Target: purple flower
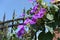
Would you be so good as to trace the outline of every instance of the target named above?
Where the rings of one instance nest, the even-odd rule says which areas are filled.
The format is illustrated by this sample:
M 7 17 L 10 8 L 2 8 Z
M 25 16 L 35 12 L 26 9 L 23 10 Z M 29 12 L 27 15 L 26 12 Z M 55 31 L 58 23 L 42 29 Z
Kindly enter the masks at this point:
M 30 21 L 30 19 L 28 17 L 24 22 L 24 24 L 28 24 Z
M 25 32 L 23 27 L 22 29 L 18 31 L 17 35 L 19 36 L 17 37 L 23 36 Z
M 42 18 L 44 15 L 44 13 L 38 13 L 37 15 L 33 15 L 34 20 L 35 19 Z
M 25 15 L 25 13 L 23 13 L 22 12 L 21 17 L 24 17 Z
M 37 20 L 38 19 L 32 18 L 32 21 L 36 22 Z
M 24 24 L 29 24 L 27 23 L 33 24 L 37 23 L 36 22 L 28 18 L 24 21 Z
M 56 0 L 51 0 L 51 3 L 54 3 L 55 1 Z
M 31 2 L 34 0 L 29 0 Z
M 16 32 L 16 33 L 18 37 L 23 36 L 25 32 L 24 27 L 24 25 L 18 25 Z
M 18 28 L 20 28 L 20 29 L 24 27 L 24 25 L 18 25 L 17 29 Z
M 35 12 L 38 8 L 39 4 L 36 4 L 32 9 L 30 12 L 31 14 Z
M 32 18 L 36 19 L 41 18 L 43 17 L 45 12 L 46 12 L 46 9 L 45 8 L 41 8 L 39 12 L 38 13 L 33 15 Z
M 40 13 L 42 12 L 38 13 L 38 18 L 43 18 L 44 14 L 45 13 Z
M 35 12 L 33 9 L 30 11 L 31 14 Z
M 38 18 L 42 18 L 43 17 L 45 12 L 46 12 L 46 9 L 45 8 L 41 8 L 37 15 L 38 15 Z
M 33 8 L 34 11 L 35 9 L 35 12 L 38 8 L 39 4 L 36 4 Z
M 46 11 L 46 9 L 45 8 L 41 8 L 39 12 L 41 12 L 45 13 Z
M 29 23 L 32 24 L 36 24 L 36 21 L 32 20 L 31 19 Z
M 32 18 L 37 19 L 38 19 L 38 14 L 36 14 L 32 16 Z
M 23 12 L 22 16 L 24 17 L 25 15 Z
M 36 0 L 29 0 L 29 2 L 36 2 Z

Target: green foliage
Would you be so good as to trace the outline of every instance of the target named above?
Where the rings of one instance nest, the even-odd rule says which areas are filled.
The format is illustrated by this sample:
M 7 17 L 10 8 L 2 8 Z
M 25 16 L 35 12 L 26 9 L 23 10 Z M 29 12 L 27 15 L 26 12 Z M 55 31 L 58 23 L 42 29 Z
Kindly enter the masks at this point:
M 29 10 L 28 9 L 26 13 L 29 15 L 31 10 L 31 7 Z
M 44 33 L 46 32 L 41 32 L 38 37 L 39 40 L 52 40 L 53 36 L 50 32 Z
M 19 37 L 18 39 L 14 33 L 12 39 L 13 40 L 19 40 Z
M 37 0 L 37 2 L 41 4 L 43 0 Z

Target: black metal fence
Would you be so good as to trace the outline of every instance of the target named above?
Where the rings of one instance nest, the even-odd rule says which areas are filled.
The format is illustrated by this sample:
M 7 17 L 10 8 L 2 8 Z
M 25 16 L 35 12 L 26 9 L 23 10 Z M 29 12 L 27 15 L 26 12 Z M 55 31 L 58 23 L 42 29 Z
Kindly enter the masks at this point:
M 6 37 L 7 32 L 6 32 L 9 27 L 13 28 L 14 27 L 19 25 L 23 25 L 24 23 L 24 15 L 23 18 L 19 18 L 15 19 L 15 11 L 14 9 L 13 15 L 11 20 L 9 20 L 5 21 L 6 17 L 6 14 L 4 12 L 3 21 L 0 22 L 0 31 L 4 32 L 3 36 L 4 35 Z M 2 34 L 0 32 L 0 40 L 2 40 Z M 22 23 L 18 22 L 18 21 L 22 20 Z M 14 30 L 11 30 L 11 34 L 13 31 Z M 25 9 L 24 12 L 25 14 Z M 16 22 L 18 23 L 13 23 Z M 12 40 L 12 36 L 11 39 Z

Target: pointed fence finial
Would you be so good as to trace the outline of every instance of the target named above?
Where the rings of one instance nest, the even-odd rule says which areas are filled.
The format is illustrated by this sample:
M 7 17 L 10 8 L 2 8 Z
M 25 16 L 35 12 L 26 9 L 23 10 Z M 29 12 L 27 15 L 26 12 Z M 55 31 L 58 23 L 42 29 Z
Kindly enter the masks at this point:
M 25 8 L 24 6 L 23 13 L 23 19 L 24 17 L 25 19 Z M 23 20 L 23 24 L 24 22 L 24 18 Z
M 13 20 L 12 25 L 14 24 L 15 14 L 15 9 L 13 13 L 12 20 Z M 13 28 L 13 27 L 12 26 L 12 28 Z
M 4 22 L 5 22 L 6 14 L 4 12 L 3 21 Z
M 15 17 L 15 10 L 14 10 L 12 18 L 14 21 Z
M 24 6 L 23 13 L 23 17 L 25 17 L 25 8 Z

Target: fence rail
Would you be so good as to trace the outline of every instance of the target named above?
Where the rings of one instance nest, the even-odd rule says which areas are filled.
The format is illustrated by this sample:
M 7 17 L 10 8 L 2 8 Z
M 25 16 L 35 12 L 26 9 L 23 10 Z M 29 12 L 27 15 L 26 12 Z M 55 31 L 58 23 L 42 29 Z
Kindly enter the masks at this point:
M 17 18 L 19 19 L 10 20 L 3 22 L 0 23 L 0 25 L 3 24 L 7 23 L 16 21 L 20 20 L 24 20 L 24 18 Z
M 5 28 L 7 27 L 4 27 L 3 23 L 4 24 L 8 23 L 12 22 L 12 23 L 16 21 L 22 20 L 24 22 L 24 18 L 17 18 L 17 19 L 5 21 L 6 22 L 1 22 L 0 25 L 2 25 L 2 27 L 0 27 L 0 29 Z M 7 26 L 10 27 L 11 27 L 24 24 L 24 23 L 20 23 L 18 24 L 11 24 Z

